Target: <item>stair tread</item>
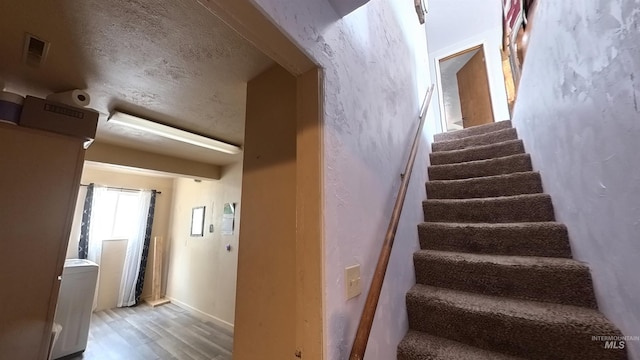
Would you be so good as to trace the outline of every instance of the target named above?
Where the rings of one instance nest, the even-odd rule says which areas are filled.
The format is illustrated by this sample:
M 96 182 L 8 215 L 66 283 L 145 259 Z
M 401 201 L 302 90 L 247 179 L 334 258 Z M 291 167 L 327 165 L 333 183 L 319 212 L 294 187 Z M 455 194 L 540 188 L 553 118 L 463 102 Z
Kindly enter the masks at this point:
M 457 228 L 507 228 L 511 229 L 516 228 L 538 228 L 542 227 L 553 228 L 565 228 L 565 224 L 555 221 L 546 221 L 542 222 L 521 222 L 499 223 L 483 223 L 479 222 L 475 223 L 451 222 L 422 222 L 417 226 L 428 227 Z
M 421 250 L 414 253 L 414 263 L 417 283 L 439 287 L 492 295 L 554 303 L 597 308 L 589 268 L 584 264 L 573 259 L 531 256 L 482 254 L 464 253 L 449 251 Z
M 428 170 L 430 180 L 444 180 L 463 179 L 514 173 L 533 171 L 529 154 L 524 153 L 518 154 L 486 159 L 447 164 L 435 165 L 429 165 Z
M 401 342 L 398 347 L 399 356 L 398 360 L 483 360 L 517 360 L 521 358 L 511 356 L 489 351 L 451 340 L 434 336 L 418 331 L 409 330 Z
M 626 351 L 622 349 L 605 349 L 602 342 L 593 341 L 593 335 L 610 336 L 621 336 L 621 332 L 599 312 L 591 308 L 469 292 L 428 285 L 416 284 L 407 294 L 406 299 L 410 328 L 488 350 L 535 359 L 560 360 L 581 360 L 585 359 L 612 360 L 626 360 Z
M 423 201 L 424 220 L 436 222 L 459 222 L 482 223 L 492 222 L 497 223 L 524 222 L 530 221 L 534 222 L 555 221 L 555 215 L 550 195 L 543 193 L 493 197 L 453 199 L 428 199 Z
M 434 140 L 437 142 L 440 141 L 445 141 L 451 139 L 458 139 L 470 136 L 491 132 L 508 128 L 512 128 L 512 124 L 510 120 L 504 120 L 476 126 L 458 130 L 443 132 L 434 136 Z
M 432 161 L 432 165 L 442 165 L 490 159 L 525 153 L 523 141 L 519 139 L 514 139 L 491 144 L 474 146 L 462 149 L 448 150 L 433 152 L 429 154 Z M 490 155 L 483 156 L 478 154 L 495 153 L 499 153 L 500 149 L 505 148 L 509 148 L 512 147 L 516 147 L 518 151 L 508 155 L 488 156 Z M 471 160 L 458 161 L 435 164 L 434 162 L 442 158 L 446 159 L 449 158 L 457 158 L 455 157 L 465 158 L 463 157 L 472 158 Z M 473 158 L 473 156 L 481 156 L 481 158 Z
M 584 307 L 510 298 L 473 293 L 419 284 L 415 284 L 409 291 L 407 296 L 435 302 L 461 309 L 468 312 L 485 314 L 492 317 L 516 318 L 534 323 L 543 323 L 551 325 L 558 324 L 569 324 L 571 329 L 580 334 L 605 334 L 617 332 L 611 324 L 603 315 L 596 310 Z
M 551 199 L 550 195 L 545 193 L 537 193 L 535 194 L 525 194 L 505 196 L 482 198 L 451 199 L 428 199 L 423 201 L 423 203 L 450 203 L 454 204 L 475 203 L 503 202 L 511 202 L 539 198 Z
M 503 146 L 510 144 L 516 144 L 523 143 L 523 140 L 519 139 L 513 139 L 511 140 L 507 140 L 494 143 L 481 145 L 473 146 L 467 148 L 461 149 L 448 150 L 438 151 L 434 153 L 430 153 L 430 155 L 434 154 L 441 155 L 457 154 L 464 153 L 468 153 L 480 150 L 495 148 Z
M 476 198 L 483 198 L 509 196 L 525 194 L 534 194 L 543 192 L 542 184 L 539 172 L 529 171 L 527 172 L 518 172 L 507 174 L 503 174 L 462 179 L 438 180 L 431 180 L 426 182 L 427 199 L 453 199 Z
M 432 143 L 432 150 L 435 152 L 469 148 L 477 146 L 499 143 L 504 141 L 517 139 L 517 132 L 515 128 L 508 128 L 495 131 L 465 137 L 458 139 L 439 141 Z
M 484 164 L 491 165 L 491 164 L 499 161 L 503 161 L 511 159 L 521 158 L 526 157 L 530 157 L 530 155 L 525 153 L 517 154 L 499 157 L 487 159 L 469 161 L 465 162 L 457 163 L 445 164 L 435 165 L 431 165 L 428 167 L 435 168 L 451 168 L 462 167 L 479 164 Z
M 417 225 L 421 249 L 429 249 L 447 251 L 504 255 L 533 256 L 549 256 L 567 258 L 571 258 L 571 253 L 566 226 L 556 222 L 528 222 L 506 223 L 490 223 L 424 222 Z
M 535 171 L 524 171 L 520 172 L 517 172 L 505 174 L 492 175 L 488 176 L 482 176 L 470 178 L 458 179 L 446 179 L 430 180 L 426 183 L 443 184 L 463 184 L 479 182 L 491 182 L 496 180 L 517 178 L 533 176 L 539 176 L 539 172 Z
M 417 250 L 414 256 L 429 258 L 439 258 L 454 262 L 462 262 L 484 264 L 492 264 L 502 266 L 535 267 L 556 267 L 565 269 L 570 268 L 588 271 L 588 265 L 574 259 L 547 257 L 508 255 L 478 254 L 470 253 L 462 253 L 449 251 L 427 250 Z

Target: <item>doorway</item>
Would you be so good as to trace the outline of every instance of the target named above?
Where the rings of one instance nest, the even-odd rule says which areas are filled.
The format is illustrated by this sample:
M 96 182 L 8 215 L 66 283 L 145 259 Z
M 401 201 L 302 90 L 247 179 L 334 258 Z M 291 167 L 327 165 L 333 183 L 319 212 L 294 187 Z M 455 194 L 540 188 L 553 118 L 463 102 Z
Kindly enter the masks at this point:
M 439 79 L 441 91 L 441 111 L 444 131 L 451 131 L 494 122 L 494 116 L 487 70 L 485 53 L 483 45 L 477 45 L 451 55 L 438 59 Z

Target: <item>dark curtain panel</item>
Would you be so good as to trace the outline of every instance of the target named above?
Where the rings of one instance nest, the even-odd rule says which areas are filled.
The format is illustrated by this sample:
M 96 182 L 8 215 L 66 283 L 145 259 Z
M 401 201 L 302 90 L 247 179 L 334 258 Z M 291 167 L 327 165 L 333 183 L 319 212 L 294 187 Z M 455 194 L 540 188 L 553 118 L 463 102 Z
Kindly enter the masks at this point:
M 152 228 L 155 209 L 156 195 L 156 191 L 152 189 L 152 191 L 147 219 L 144 242 L 141 261 L 140 268 L 136 285 L 135 302 L 136 306 L 139 303 L 140 297 L 142 293 L 149 250 L 151 235 Z
M 78 258 L 82 259 L 86 259 L 88 254 L 88 245 L 90 226 L 93 196 L 94 184 L 92 183 L 87 186 L 87 192 L 85 198 L 83 212 L 82 217 L 81 230 L 80 237 L 78 245 Z

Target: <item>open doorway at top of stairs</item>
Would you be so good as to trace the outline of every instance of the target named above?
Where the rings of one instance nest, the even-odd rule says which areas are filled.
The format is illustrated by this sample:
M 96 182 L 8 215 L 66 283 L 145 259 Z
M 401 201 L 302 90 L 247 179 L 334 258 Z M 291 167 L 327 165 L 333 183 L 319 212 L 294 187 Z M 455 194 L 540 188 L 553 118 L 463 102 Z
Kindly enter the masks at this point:
M 494 116 L 487 70 L 484 45 L 476 45 L 445 57 L 438 59 L 439 80 L 441 89 L 441 110 L 443 125 L 443 130 L 448 131 L 456 130 L 494 122 Z

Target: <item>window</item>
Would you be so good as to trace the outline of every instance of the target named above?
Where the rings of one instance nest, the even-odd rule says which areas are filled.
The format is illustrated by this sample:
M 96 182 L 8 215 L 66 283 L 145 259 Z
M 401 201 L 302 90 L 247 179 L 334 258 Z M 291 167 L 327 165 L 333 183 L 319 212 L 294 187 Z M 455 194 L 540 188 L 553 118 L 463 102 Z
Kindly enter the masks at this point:
M 96 202 L 92 222 L 95 222 L 96 230 L 96 235 L 99 240 L 116 239 L 128 239 L 132 237 L 138 226 L 140 220 L 139 197 L 139 193 L 114 189 L 110 189 L 104 193 L 103 198 Z

